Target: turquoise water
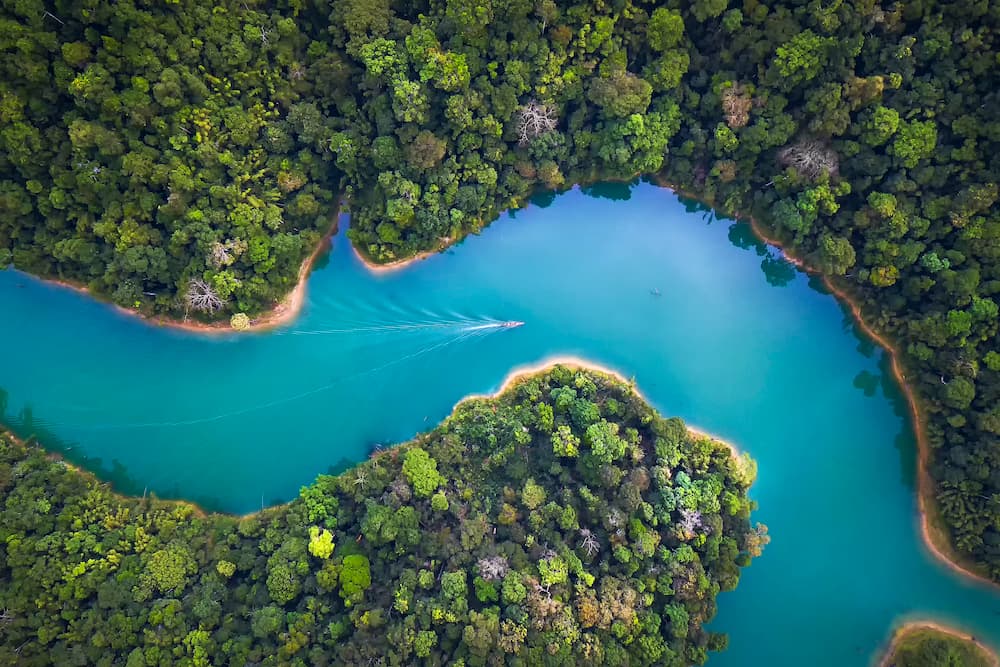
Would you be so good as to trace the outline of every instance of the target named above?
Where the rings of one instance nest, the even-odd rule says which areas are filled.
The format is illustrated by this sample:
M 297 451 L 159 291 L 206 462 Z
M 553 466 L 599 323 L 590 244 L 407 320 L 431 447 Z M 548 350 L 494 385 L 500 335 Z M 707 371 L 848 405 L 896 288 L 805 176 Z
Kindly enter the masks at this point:
M 192 499 L 210 508 L 242 513 L 290 498 L 317 474 L 359 460 L 376 444 L 403 440 L 438 423 L 465 394 L 494 391 L 511 369 L 558 354 L 579 356 L 632 375 L 647 398 L 666 415 L 677 415 L 748 450 L 759 463 L 757 519 L 769 525 L 774 541 L 744 574 L 738 591 L 721 595 L 714 629 L 730 633 L 730 650 L 711 658 L 711 665 L 866 665 L 896 623 L 912 616 L 944 620 L 1000 647 L 1000 595 L 952 575 L 929 556 L 918 535 L 913 434 L 898 390 L 887 371 L 885 353 L 860 336 L 838 302 L 754 239 L 746 226 L 717 218 L 652 185 L 606 186 L 594 197 L 577 190 L 517 213 L 447 252 L 393 273 L 370 274 L 354 256 L 342 234 L 309 282 L 306 308 L 297 320 L 282 330 L 238 337 L 206 337 L 151 327 L 65 289 L 49 286 L 12 271 L 0 272 L 0 299 L 6 319 L 0 330 L 0 347 L 7 352 L 0 381 L 0 420 L 110 479 L 122 491 Z M 523 319 L 524 327 L 504 330 L 490 323 Z

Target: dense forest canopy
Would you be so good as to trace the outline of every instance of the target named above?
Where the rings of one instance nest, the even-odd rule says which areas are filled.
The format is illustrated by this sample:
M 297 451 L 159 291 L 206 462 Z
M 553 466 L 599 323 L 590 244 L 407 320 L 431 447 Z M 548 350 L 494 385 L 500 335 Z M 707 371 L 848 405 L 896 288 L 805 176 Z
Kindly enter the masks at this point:
M 1000 341 L 997 328 L 1000 275 L 998 56 L 1000 5 L 983 0 L 883 2 L 872 0 L 697 0 L 690 2 L 507 0 L 224 2 L 209 6 L 186 0 L 163 4 L 4 0 L 0 29 L 0 263 L 85 283 L 121 304 L 142 310 L 215 316 L 259 312 L 289 288 L 298 264 L 328 225 L 340 193 L 352 208 L 351 240 L 375 261 L 392 261 L 457 240 L 540 188 L 557 189 L 579 181 L 657 172 L 729 212 L 752 213 L 790 247 L 856 294 L 869 321 L 898 340 L 928 423 L 937 505 L 958 555 L 1000 580 Z
M 882 667 L 997 667 L 998 661 L 996 656 L 971 640 L 931 626 L 918 625 L 901 630 L 894 639 L 889 653 L 882 662 Z
M 662 419 L 627 385 L 606 375 L 559 367 L 521 380 L 497 398 L 466 401 L 436 430 L 398 448 L 376 452 L 370 460 L 337 477 L 322 476 L 291 503 L 250 516 L 202 515 L 189 505 L 116 496 L 90 476 L 0 435 L 0 663 L 28 666 L 307 665 L 687 665 L 704 663 L 707 651 L 725 648 L 726 637 L 702 629 L 716 611 L 716 593 L 735 588 L 741 570 L 767 541 L 766 528 L 748 522 L 754 505 L 746 496 L 756 465 L 715 440 L 689 433 L 678 419 Z

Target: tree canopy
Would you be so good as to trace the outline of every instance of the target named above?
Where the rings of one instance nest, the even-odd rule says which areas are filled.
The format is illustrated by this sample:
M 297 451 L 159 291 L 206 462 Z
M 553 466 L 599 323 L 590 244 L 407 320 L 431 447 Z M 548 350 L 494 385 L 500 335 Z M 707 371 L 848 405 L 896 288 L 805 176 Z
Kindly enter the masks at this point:
M 935 505 L 958 556 L 1000 580 L 1000 220 L 997 38 L 1000 6 L 978 0 L 895 3 L 697 0 L 693 3 L 451 0 L 404 2 L 361 0 L 196 3 L 58 2 L 49 9 L 31 0 L 2 0 L 0 26 L 0 264 L 83 283 L 129 309 L 213 318 L 261 312 L 290 289 L 301 261 L 328 227 L 341 194 L 352 210 L 350 237 L 361 252 L 379 263 L 397 260 L 459 240 L 539 190 L 654 171 L 726 212 L 751 214 L 800 256 L 829 275 L 858 300 L 867 321 L 896 340 L 927 425 Z
M 679 420 L 661 418 L 627 385 L 605 375 L 558 367 L 521 380 L 498 398 L 467 400 L 440 427 L 410 443 L 383 452 L 338 476 L 321 476 L 291 503 L 248 516 L 206 515 L 187 504 L 115 495 L 92 477 L 0 433 L 0 663 L 23 665 L 324 665 L 407 664 L 691 665 L 704 663 L 708 651 L 724 649 L 726 637 L 702 627 L 715 615 L 717 593 L 735 588 L 741 571 L 767 542 L 766 528 L 749 523 L 755 504 L 746 497 L 756 464 L 716 441 L 689 433 Z M 606 439 L 620 433 L 612 461 L 583 434 L 599 423 Z M 553 410 L 557 397 L 571 391 L 573 411 Z M 556 434 L 578 443 L 573 453 L 554 446 Z M 592 415 L 581 423 L 573 414 Z

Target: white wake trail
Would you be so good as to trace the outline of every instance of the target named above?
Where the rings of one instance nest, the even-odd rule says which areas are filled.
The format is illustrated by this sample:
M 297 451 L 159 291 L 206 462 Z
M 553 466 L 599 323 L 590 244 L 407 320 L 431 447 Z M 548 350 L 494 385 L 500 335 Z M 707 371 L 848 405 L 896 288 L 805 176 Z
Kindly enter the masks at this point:
M 60 423 L 56 422 L 47 425 L 56 427 L 98 431 L 180 427 L 211 423 L 286 404 L 321 393 L 347 381 L 355 379 L 430 353 L 468 339 L 493 333 L 500 328 L 493 326 L 487 327 L 478 326 L 474 328 L 462 330 L 456 335 L 444 341 L 427 346 L 410 354 L 397 358 L 383 364 L 339 378 L 334 381 L 306 391 L 278 399 L 210 416 L 185 420 L 153 422 L 139 422 L 120 424 L 99 424 L 93 425 Z

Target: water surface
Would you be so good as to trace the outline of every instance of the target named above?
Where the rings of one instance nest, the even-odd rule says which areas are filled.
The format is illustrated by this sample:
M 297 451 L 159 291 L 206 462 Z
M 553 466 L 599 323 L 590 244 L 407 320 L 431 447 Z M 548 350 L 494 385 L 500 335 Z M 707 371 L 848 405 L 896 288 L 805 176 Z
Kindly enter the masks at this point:
M 400 441 L 435 425 L 463 395 L 493 391 L 512 368 L 557 355 L 578 355 L 630 375 L 655 407 L 738 444 L 756 458 L 761 472 L 752 493 L 774 538 L 764 555 L 745 571 L 738 591 L 722 595 L 713 629 L 730 633 L 730 650 L 710 658 L 713 665 L 867 665 L 896 622 L 914 615 L 952 623 L 1000 647 L 1000 596 L 949 573 L 928 554 L 919 537 L 914 489 L 915 459 L 912 429 L 883 351 L 861 336 L 833 297 L 754 239 L 747 226 L 720 219 L 652 185 L 616 186 L 558 196 L 504 219 L 459 246 L 400 271 L 371 275 L 357 260 L 341 234 L 326 261 L 311 277 L 304 313 L 287 328 L 257 335 L 209 338 L 145 325 L 81 296 L 10 271 L 0 272 L 0 297 L 6 325 L 0 329 L 0 346 L 6 353 L 0 380 L 0 419 L 111 480 L 122 491 L 191 499 L 213 509 L 244 513 L 289 498 L 318 474 L 364 458 L 374 444 Z M 487 326 L 502 320 L 524 320 L 517 330 Z

